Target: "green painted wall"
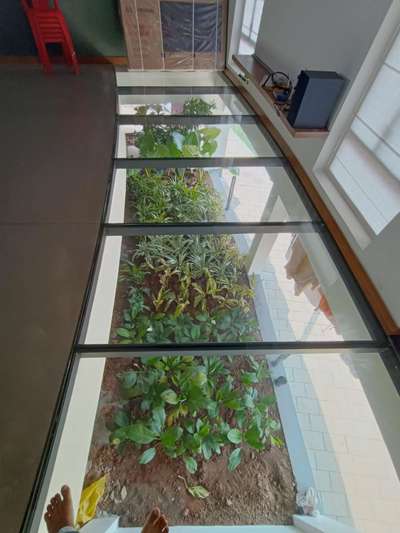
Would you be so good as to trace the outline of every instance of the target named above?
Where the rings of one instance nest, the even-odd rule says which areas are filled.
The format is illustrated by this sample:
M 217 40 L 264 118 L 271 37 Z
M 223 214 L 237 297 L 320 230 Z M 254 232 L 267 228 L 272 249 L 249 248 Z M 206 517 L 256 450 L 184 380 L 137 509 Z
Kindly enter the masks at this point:
M 67 20 L 72 36 L 77 54 L 85 56 L 125 56 L 126 52 L 122 27 L 120 20 L 118 9 L 119 0 L 60 0 L 60 5 Z

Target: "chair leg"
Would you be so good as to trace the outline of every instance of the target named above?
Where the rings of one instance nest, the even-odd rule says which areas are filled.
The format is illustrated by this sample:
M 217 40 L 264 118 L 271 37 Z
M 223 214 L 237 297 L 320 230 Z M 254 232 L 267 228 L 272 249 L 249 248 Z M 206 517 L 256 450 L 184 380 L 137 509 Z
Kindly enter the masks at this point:
M 73 71 L 74 69 L 75 74 L 79 74 L 80 69 L 79 68 L 79 64 L 77 60 L 76 54 L 71 36 L 70 35 L 68 27 L 63 16 L 59 18 L 63 33 L 64 41 L 63 48 L 67 49 L 67 55 L 69 59 L 68 64 L 72 65 Z
M 52 71 L 52 63 L 51 65 L 49 54 L 48 54 L 46 46 L 42 39 L 39 37 L 36 43 L 38 50 L 39 58 L 42 64 L 44 72 L 47 73 L 51 73 Z

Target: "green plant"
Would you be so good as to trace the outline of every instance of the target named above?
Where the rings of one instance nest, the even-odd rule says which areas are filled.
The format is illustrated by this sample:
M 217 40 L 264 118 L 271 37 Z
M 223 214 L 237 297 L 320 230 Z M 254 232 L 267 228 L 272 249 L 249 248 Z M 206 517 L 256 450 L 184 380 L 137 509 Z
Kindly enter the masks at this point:
M 161 171 L 153 169 L 146 169 L 142 170 L 131 170 L 128 176 L 128 182 L 129 200 L 135 213 L 138 222 L 154 222 L 158 223 L 173 222 L 182 222 L 218 220 L 222 211 L 220 202 L 216 192 L 206 181 L 210 179 L 207 172 L 202 169 L 172 169 Z
M 184 126 L 150 125 L 145 124 L 142 130 L 134 133 L 134 142 L 140 152 L 140 157 L 156 157 L 163 158 L 170 157 L 174 158 L 187 157 L 211 157 L 215 152 L 217 148 L 217 143 L 216 139 L 220 133 L 220 129 L 215 127 L 200 127 L 196 125 L 189 127 Z M 214 102 L 208 103 L 200 98 L 194 97 L 186 101 L 184 105 L 182 114 L 187 115 L 210 115 L 215 107 Z M 162 111 L 162 106 L 140 106 L 137 111 L 138 114 L 160 114 Z
M 228 359 L 224 357 L 195 358 L 191 357 L 154 357 L 141 360 L 133 369 L 121 373 L 119 377 L 124 408 L 115 413 L 110 439 L 111 445 L 120 446 L 130 442 L 142 451 L 139 462 L 146 465 L 158 454 L 163 453 L 174 459 L 181 458 L 188 472 L 192 474 L 197 471 L 199 461 L 209 461 L 215 454 L 219 455 L 225 446 L 231 450 L 228 463 L 229 470 L 233 470 L 239 465 L 243 448 L 249 447 L 258 452 L 267 450 L 272 446 L 281 446 L 280 425 L 270 408 L 276 403 L 273 395 L 263 395 L 259 392 L 268 375 L 266 361 L 239 357 L 236 365 L 227 365 Z
M 226 341 L 249 341 L 258 339 L 257 323 L 253 315 L 251 303 L 253 292 L 248 283 L 242 260 L 231 237 L 224 235 L 191 235 L 144 236 L 137 242 L 133 256 L 125 263 L 125 268 L 134 278 L 140 276 L 140 288 L 133 285 L 128 296 L 129 308 L 123 314 L 124 319 L 123 326 L 115 331 L 117 336 L 123 343 L 161 342 Z M 133 295 L 136 299 L 133 308 Z
M 138 106 L 136 108 L 135 114 L 138 115 L 158 115 L 162 114 L 165 110 L 165 105 L 161 104 L 146 104 Z
M 139 149 L 141 157 L 156 158 L 211 157 L 217 149 L 217 143 L 216 139 L 220 133 L 220 129 L 215 127 L 201 127 L 195 126 L 191 128 L 175 126 L 177 127 L 161 125 L 145 125 L 141 131 L 135 133 L 135 144 Z
M 216 106 L 214 102 L 209 103 L 202 99 L 197 97 L 192 97 L 186 101 L 183 107 L 183 115 L 192 115 L 190 116 L 200 115 L 202 116 L 211 115 Z

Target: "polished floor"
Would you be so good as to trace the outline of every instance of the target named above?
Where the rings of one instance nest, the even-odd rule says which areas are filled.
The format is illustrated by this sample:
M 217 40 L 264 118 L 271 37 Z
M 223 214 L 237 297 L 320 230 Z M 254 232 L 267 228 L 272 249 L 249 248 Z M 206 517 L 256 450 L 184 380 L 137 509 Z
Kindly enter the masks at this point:
M 2 167 L 0 182 L 0 274 L 1 324 L 0 423 L 2 436 L 0 444 L 0 514 L 1 530 L 5 533 L 14 533 L 19 529 L 34 481 L 61 382 L 69 356 L 93 257 L 111 164 L 115 114 L 115 75 L 110 66 L 85 66 L 78 78 L 60 67 L 53 75 L 45 76 L 36 66 L 0 67 L 0 150 Z

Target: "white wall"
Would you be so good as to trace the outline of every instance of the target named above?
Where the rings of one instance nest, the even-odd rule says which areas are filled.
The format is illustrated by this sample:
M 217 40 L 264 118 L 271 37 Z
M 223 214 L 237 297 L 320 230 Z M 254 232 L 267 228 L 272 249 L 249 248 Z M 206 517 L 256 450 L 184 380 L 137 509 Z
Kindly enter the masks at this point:
M 376 65 L 382 58 L 393 34 L 400 23 L 400 0 L 318 0 L 266 0 L 256 50 L 256 54 L 273 68 L 279 68 L 296 75 L 302 68 L 333 69 L 351 79 L 346 97 L 332 125 L 328 139 L 296 139 L 291 136 L 273 109 L 260 95 L 256 87 L 250 83 L 246 87 L 257 100 L 290 147 L 313 181 L 382 297 L 396 322 L 400 327 L 400 285 L 399 281 L 400 263 L 400 216 L 396 217 L 378 236 L 368 234 L 367 238 L 362 237 L 363 230 L 355 216 L 348 213 L 345 222 L 341 198 L 332 189 L 332 184 L 324 174 L 323 170 L 331 154 L 351 120 L 376 70 Z
M 392 0 L 266 0 L 256 48 L 256 55 L 276 70 L 282 70 L 290 74 L 294 82 L 301 69 L 320 70 L 333 70 L 353 81 L 390 5 Z

